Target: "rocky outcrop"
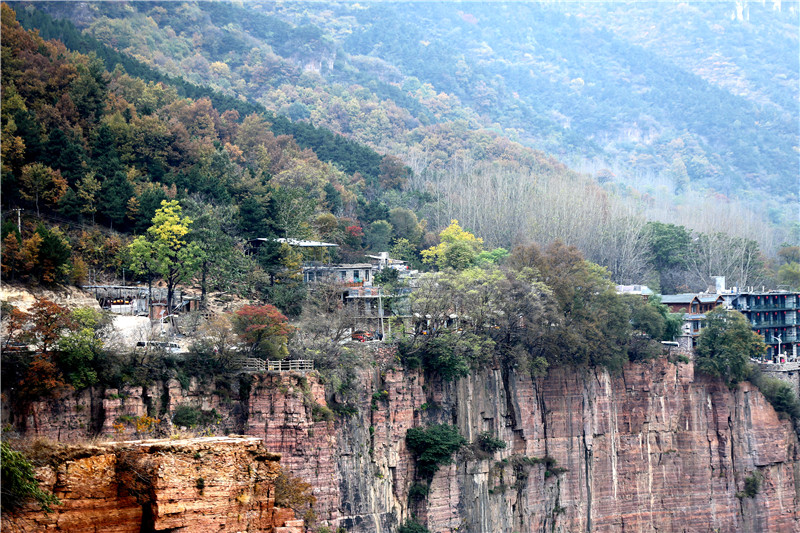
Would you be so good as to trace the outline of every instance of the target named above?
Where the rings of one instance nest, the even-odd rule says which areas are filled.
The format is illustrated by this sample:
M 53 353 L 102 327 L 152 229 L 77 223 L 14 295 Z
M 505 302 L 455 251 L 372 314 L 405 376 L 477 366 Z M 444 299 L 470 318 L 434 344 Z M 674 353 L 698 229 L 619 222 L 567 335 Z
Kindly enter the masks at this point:
M 304 530 L 303 520 L 295 520 L 293 511 L 274 507 L 274 482 L 280 470 L 280 456 L 267 452 L 260 439 L 241 437 L 218 437 L 182 440 L 138 441 L 91 446 L 58 448 L 50 458 L 50 464 L 38 469 L 37 474 L 45 488 L 52 491 L 61 501 L 49 515 L 32 509 L 4 517 L 3 531 L 39 531 L 135 533 L 141 531 L 167 531 L 198 532 L 217 531 L 299 533 Z
M 436 532 L 543 531 L 800 531 L 800 468 L 798 440 L 790 421 L 780 419 L 758 390 L 746 382 L 730 390 L 719 381 L 695 375 L 691 364 L 674 364 L 665 359 L 626 366 L 622 372 L 612 375 L 601 369 L 555 369 L 539 380 L 498 365 L 446 384 L 432 376 L 400 369 L 391 354 L 361 373 L 353 403 L 333 419 L 323 388 L 315 374 L 268 374 L 247 376 L 234 390 L 211 390 L 193 382 L 186 391 L 176 382 L 94 395 L 102 399 L 101 414 L 108 420 L 185 404 L 216 408 L 224 421 L 219 431 L 234 429 L 262 440 L 268 450 L 283 454 L 282 463 L 292 474 L 312 483 L 317 500 L 314 509 L 320 525 L 361 533 L 396 531 L 397 525 L 412 517 Z M 416 462 L 404 443 L 407 429 L 441 423 L 455 424 L 471 444 L 458 453 L 453 464 L 440 469 L 429 484 L 416 475 Z M 489 454 L 474 444 L 484 431 L 507 446 Z M 428 495 L 409 497 L 413 485 L 427 487 Z M 85 426 L 107 427 L 88 417 Z M 52 422 L 49 432 L 53 434 L 59 423 Z
M 40 288 L 33 290 L 26 286 L 18 285 L 3 284 L 0 288 L 0 299 L 22 310 L 27 312 L 37 299 L 46 299 L 71 309 L 89 307 L 97 310 L 101 310 L 97 300 L 92 294 L 75 287 L 69 286 L 60 287 L 56 289 Z

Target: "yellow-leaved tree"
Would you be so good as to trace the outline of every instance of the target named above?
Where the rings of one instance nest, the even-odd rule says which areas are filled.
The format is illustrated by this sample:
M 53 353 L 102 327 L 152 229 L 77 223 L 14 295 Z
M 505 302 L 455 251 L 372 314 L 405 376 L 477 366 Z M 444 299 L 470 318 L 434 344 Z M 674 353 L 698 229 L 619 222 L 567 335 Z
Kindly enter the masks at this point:
M 139 236 L 129 245 L 132 267 L 135 272 L 148 275 L 157 274 L 161 275 L 167 285 L 167 305 L 170 313 L 173 308 L 173 296 L 176 285 L 190 279 L 198 270 L 203 254 L 198 245 L 185 239 L 193 220 L 182 216 L 182 209 L 177 200 L 163 200 L 152 220 L 153 224 L 147 231 L 147 235 Z
M 420 252 L 424 263 L 434 265 L 439 269 L 450 268 L 457 270 L 462 270 L 475 263 L 476 259 L 483 249 L 483 239 L 477 237 L 471 233 L 462 229 L 457 220 L 453 219 L 448 227 L 440 232 L 440 244 Z

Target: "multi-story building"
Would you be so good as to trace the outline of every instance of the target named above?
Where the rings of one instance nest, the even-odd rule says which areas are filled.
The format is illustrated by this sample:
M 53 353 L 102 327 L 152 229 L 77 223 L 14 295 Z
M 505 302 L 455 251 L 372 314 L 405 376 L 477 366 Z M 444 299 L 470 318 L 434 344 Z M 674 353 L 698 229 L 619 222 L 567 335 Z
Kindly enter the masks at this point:
M 725 290 L 723 278 L 721 287 L 716 287 L 717 293 L 688 293 L 673 295 L 663 295 L 661 301 L 674 313 L 683 313 L 684 324 L 683 331 L 695 341 L 704 326 L 705 314 L 720 305 L 743 313 L 749 322 L 752 330 L 762 336 L 767 346 L 766 360 L 779 362 L 781 357 L 791 360 L 796 360 L 800 353 L 800 293 L 783 291 L 755 291 Z
M 798 342 L 800 338 L 798 327 L 800 323 L 800 293 L 783 291 L 752 291 L 735 294 L 724 295 L 726 303 L 730 308 L 742 312 L 751 324 L 751 328 L 764 337 L 767 348 L 767 358 L 774 361 L 778 354 L 784 354 L 791 359 L 798 357 Z

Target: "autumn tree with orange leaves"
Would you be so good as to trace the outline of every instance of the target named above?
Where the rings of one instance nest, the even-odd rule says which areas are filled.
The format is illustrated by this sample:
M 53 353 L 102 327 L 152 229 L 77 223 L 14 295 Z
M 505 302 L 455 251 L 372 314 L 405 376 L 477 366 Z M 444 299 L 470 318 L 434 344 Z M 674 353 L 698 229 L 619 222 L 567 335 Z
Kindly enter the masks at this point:
M 288 324 L 288 319 L 273 305 L 267 304 L 265 305 L 245 305 L 234 314 L 233 321 L 234 329 L 242 341 L 248 345 L 248 351 L 255 356 L 267 359 L 282 359 L 288 355 L 288 337 L 297 329 Z
M 11 311 L 5 324 L 7 335 L 4 344 L 6 348 L 10 346 L 28 345 L 34 348 L 32 353 L 3 350 L 3 377 L 5 382 L 10 378 L 16 383 L 11 387 L 17 399 L 22 404 L 23 426 L 30 412 L 31 402 L 48 398 L 57 398 L 73 389 L 67 382 L 56 361 L 56 351 L 59 339 L 76 328 L 69 309 L 45 299 L 38 299 L 27 313 L 15 308 Z M 38 426 L 38 421 L 33 411 L 34 424 Z

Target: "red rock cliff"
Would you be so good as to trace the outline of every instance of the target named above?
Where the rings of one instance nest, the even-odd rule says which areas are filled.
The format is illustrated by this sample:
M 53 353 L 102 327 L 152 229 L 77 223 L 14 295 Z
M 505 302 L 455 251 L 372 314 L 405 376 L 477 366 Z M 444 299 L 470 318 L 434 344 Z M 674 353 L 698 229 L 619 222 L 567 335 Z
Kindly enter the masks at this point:
M 267 374 L 251 376 L 240 397 L 226 403 L 213 391 L 201 391 L 194 383 L 188 392 L 173 383 L 140 393 L 140 389 L 126 390 L 121 406 L 98 392 L 94 398 L 105 397 L 104 406 L 46 414 L 52 407 L 41 405 L 40 419 L 50 421 L 45 434 L 60 436 L 63 423 L 101 428 L 110 426 L 106 420 L 94 420 L 91 413 L 106 410 L 106 418 L 143 412 L 148 397 L 169 405 L 187 403 L 215 406 L 223 416 L 223 426 L 263 439 L 268 450 L 282 454 L 285 468 L 314 485 L 315 511 L 321 525 L 346 528 L 350 532 L 388 532 L 413 515 L 435 532 L 722 531 L 731 532 L 800 531 L 800 466 L 797 437 L 789 421 L 781 420 L 759 392 L 747 382 L 731 390 L 718 381 L 694 375 L 691 364 L 676 365 L 664 360 L 627 366 L 618 376 L 599 370 L 552 370 L 546 378 L 537 380 L 499 367 L 482 371 L 452 384 L 427 380 L 423 374 L 394 368 L 391 357 L 361 374 L 356 414 L 329 419 L 324 392 L 314 375 Z M 404 444 L 407 429 L 437 423 L 454 423 L 471 443 L 485 430 L 508 445 L 489 457 L 471 445 L 457 455 L 452 465 L 434 475 L 427 498 L 409 501 L 409 490 L 416 481 L 414 460 Z M 761 479 L 757 495 L 744 494 L 746 478 Z
M 302 520 L 294 520 L 293 511 L 274 507 L 274 481 L 278 475 L 280 456 L 267 452 L 260 439 L 241 437 L 221 437 L 180 440 L 140 441 L 92 446 L 73 446 L 55 450 L 49 465 L 38 469 L 37 476 L 61 501 L 49 515 L 32 509 L 3 517 L 3 531 L 37 531 L 137 533 L 141 531 L 165 531 L 200 532 L 217 531 L 299 533 L 303 531 Z
M 310 412 L 286 385 L 262 384 L 253 388 L 250 409 L 261 418 L 251 417 L 247 432 L 265 438 L 270 448 L 283 452 L 294 474 L 313 481 L 318 498 L 317 516 L 353 531 L 393 531 L 397 523 L 413 515 L 436 532 L 545 531 L 800 531 L 800 468 L 797 437 L 789 421 L 780 420 L 759 391 L 746 382 L 732 391 L 717 381 L 693 375 L 691 364 L 675 365 L 664 360 L 646 364 L 630 364 L 616 377 L 601 370 L 554 370 L 542 381 L 497 369 L 485 371 L 451 384 L 425 382 L 423 375 L 395 370 L 365 372 L 360 413 L 331 425 L 313 421 Z M 487 458 L 473 447 L 461 451 L 454 464 L 436 473 L 428 497 L 419 502 L 408 499 L 408 490 L 414 482 L 414 462 L 403 440 L 408 428 L 435 423 L 455 423 L 472 443 L 485 430 L 506 442 L 508 447 Z M 760 490 L 752 498 L 743 493 L 747 476 L 760 479 Z

